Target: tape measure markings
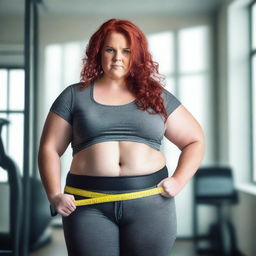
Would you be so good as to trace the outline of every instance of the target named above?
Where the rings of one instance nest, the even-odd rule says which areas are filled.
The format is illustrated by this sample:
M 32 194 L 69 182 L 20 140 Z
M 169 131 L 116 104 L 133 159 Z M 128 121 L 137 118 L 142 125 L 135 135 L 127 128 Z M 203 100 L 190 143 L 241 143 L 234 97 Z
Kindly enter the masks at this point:
M 161 187 L 158 187 L 151 189 L 144 190 L 135 192 L 116 194 L 111 194 L 101 193 L 85 190 L 74 188 L 69 186 L 65 186 L 65 191 L 72 194 L 86 197 L 90 197 L 89 199 L 75 200 L 75 205 L 78 206 L 88 205 L 100 203 L 110 202 L 128 200 L 146 197 L 162 193 L 165 190 Z

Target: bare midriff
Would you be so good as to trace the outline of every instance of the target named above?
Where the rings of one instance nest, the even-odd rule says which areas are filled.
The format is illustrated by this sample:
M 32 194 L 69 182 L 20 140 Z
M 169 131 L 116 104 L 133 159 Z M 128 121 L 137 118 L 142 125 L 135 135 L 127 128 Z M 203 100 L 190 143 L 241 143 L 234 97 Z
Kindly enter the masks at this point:
M 74 155 L 73 158 L 70 169 L 70 173 L 79 175 L 100 176 L 130 176 L 151 174 L 159 170 L 165 166 L 166 160 L 163 153 L 143 143 L 124 141 L 107 141 L 92 145 L 82 150 Z

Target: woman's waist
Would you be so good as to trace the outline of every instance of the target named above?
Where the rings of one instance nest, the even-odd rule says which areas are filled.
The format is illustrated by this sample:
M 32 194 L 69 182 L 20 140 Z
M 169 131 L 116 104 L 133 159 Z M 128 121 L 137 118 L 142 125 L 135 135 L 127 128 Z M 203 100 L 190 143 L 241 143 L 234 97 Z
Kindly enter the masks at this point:
M 140 156 L 139 152 L 137 157 L 128 155 L 122 156 L 124 155 L 117 156 L 113 153 L 112 155 L 106 154 L 95 154 L 91 155 L 81 156 L 74 158 L 71 165 L 69 169 L 71 173 L 79 175 L 98 176 L 122 176 L 143 175 L 152 173 L 160 169 L 166 164 L 165 156 L 152 156 L 150 157 Z
M 148 174 L 140 175 L 118 176 L 105 176 L 83 175 L 75 174 L 70 172 L 67 174 L 66 181 L 66 186 L 68 186 L 87 190 L 100 191 L 104 191 L 108 190 L 112 191 L 119 190 L 125 191 L 124 190 L 130 191 L 128 190 L 138 190 L 155 186 L 163 179 L 168 177 L 168 170 L 166 164 L 165 166 L 152 173 Z
M 150 161 L 146 162 L 142 162 L 138 164 L 136 163 L 128 163 L 118 162 L 106 161 L 102 160 L 95 163 L 90 160 L 87 161 L 89 162 L 74 164 L 73 162 L 70 169 L 69 168 L 70 173 L 79 175 L 96 176 L 114 177 L 121 176 L 119 177 L 126 176 L 137 176 L 151 174 L 159 170 L 166 165 L 165 161 L 156 161 L 152 163 Z
M 81 151 L 74 155 L 70 169 L 72 173 L 94 175 L 89 173 L 92 170 L 98 172 L 99 176 L 106 174 L 106 176 L 117 176 L 119 172 L 121 176 L 122 175 L 137 175 L 132 171 L 140 169 L 139 173 L 146 174 L 150 172 L 150 170 L 160 168 L 165 165 L 166 161 L 165 157 L 163 153 L 147 146 L 141 143 L 121 141 L 117 145 L 113 142 L 109 142 L 99 143 L 92 146 L 86 149 Z M 103 171 L 106 170 L 106 173 L 100 173 Z M 109 172 L 109 170 L 113 170 L 113 173 Z M 79 169 L 82 172 L 78 173 Z

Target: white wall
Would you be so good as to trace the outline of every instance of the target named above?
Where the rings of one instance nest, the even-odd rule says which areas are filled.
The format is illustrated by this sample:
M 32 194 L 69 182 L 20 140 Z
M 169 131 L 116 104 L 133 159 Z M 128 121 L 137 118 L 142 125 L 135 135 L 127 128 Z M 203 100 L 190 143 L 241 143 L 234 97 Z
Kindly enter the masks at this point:
M 245 5 L 246 1 L 236 1 L 228 8 L 228 90 L 228 110 L 229 116 L 228 120 L 229 124 L 229 160 L 235 172 L 236 184 L 243 183 L 250 183 L 250 178 L 251 165 L 250 160 L 250 113 L 249 66 L 249 35 L 248 31 L 249 27 L 249 18 L 247 5 Z
M 216 108 L 217 113 L 216 114 L 216 128 L 219 130 L 217 139 L 218 143 L 218 148 L 216 148 L 217 152 L 216 152 L 219 163 L 224 165 L 228 165 L 229 163 L 228 159 L 229 155 L 229 151 L 228 142 L 229 138 L 228 123 L 228 90 L 227 83 L 228 79 L 227 64 L 228 49 L 227 42 L 227 35 L 228 31 L 227 24 L 227 12 L 228 4 L 224 3 L 217 13 L 216 20 L 216 33 L 217 53 L 216 51 L 217 59 L 216 65 L 217 63 L 216 72 L 217 70 L 216 83 L 217 83 L 216 90 L 218 102 Z
M 218 62 L 219 66 L 218 70 L 220 84 L 218 97 L 221 103 L 219 114 L 219 126 L 222 133 L 221 138 L 219 143 L 220 157 L 221 162 L 226 162 L 233 168 L 236 188 L 238 189 L 239 197 L 239 204 L 231 207 L 231 218 L 235 227 L 238 245 L 238 247 L 246 256 L 252 256 L 256 254 L 255 236 L 256 228 L 255 214 L 256 212 L 255 198 L 256 186 L 251 184 L 251 175 L 250 151 L 251 143 L 250 132 L 249 99 L 250 95 L 249 88 L 249 32 L 248 4 L 251 0 L 239 0 L 237 1 L 228 1 L 219 12 L 218 21 L 218 25 L 220 33 L 219 41 L 218 54 L 220 57 Z
M 249 21 L 248 4 L 252 1 L 243 0 L 233 2 L 228 11 L 228 46 L 229 52 L 228 65 L 229 75 L 228 80 L 229 102 L 229 143 L 229 156 L 230 162 L 234 168 L 237 188 L 242 192 L 239 193 L 240 203 L 232 213 L 233 220 L 237 231 L 238 244 L 241 249 L 246 255 L 251 256 L 255 255 L 256 251 L 255 239 L 256 225 L 255 217 L 256 207 L 255 200 L 256 190 L 256 186 L 252 184 L 251 179 L 252 166 L 251 161 L 251 145 L 252 141 L 250 135 L 250 109 L 249 58 Z
M 24 33 L 24 19 L 22 16 L 10 17 L 6 17 L 8 16 L 4 17 L 0 17 L 0 52 L 5 51 L 3 52 L 10 51 L 15 51 L 20 52 L 20 54 L 10 55 L 0 55 L 0 66 L 3 65 L 13 66 L 14 65 L 23 65 L 24 63 L 23 51 Z

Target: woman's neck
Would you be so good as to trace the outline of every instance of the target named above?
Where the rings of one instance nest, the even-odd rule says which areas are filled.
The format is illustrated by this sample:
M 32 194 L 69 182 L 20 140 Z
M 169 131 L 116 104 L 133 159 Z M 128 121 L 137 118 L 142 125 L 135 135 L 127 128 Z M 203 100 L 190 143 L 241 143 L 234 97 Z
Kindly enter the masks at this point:
M 125 80 L 123 79 L 118 80 L 114 80 L 108 77 L 104 76 L 101 77 L 95 82 L 99 85 L 103 85 L 107 87 L 109 87 L 109 89 L 118 90 L 122 89 L 123 90 L 127 90 L 127 84 Z

